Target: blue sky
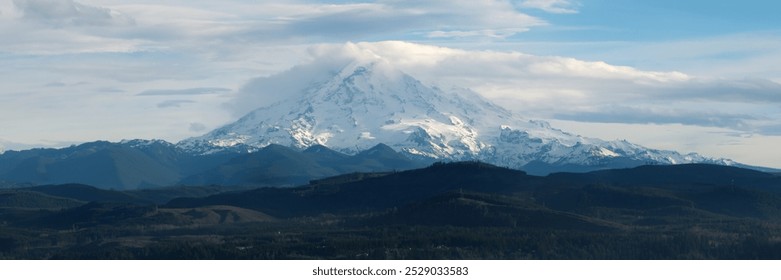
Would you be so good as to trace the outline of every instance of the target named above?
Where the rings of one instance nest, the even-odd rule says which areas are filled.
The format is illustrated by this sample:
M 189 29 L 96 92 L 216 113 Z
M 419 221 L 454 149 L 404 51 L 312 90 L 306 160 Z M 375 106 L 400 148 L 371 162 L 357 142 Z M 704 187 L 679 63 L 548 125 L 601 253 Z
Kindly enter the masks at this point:
M 700 1 L 696 0 L 684 1 L 667 0 L 647 1 L 631 1 L 584 0 L 578 2 L 578 13 L 554 15 L 546 18 L 554 24 L 550 28 L 554 30 L 569 27 L 576 28 L 569 32 L 530 32 L 529 37 L 545 40 L 566 41 L 646 41 L 675 40 L 700 37 L 706 37 L 732 33 L 766 31 L 777 31 L 780 21 L 777 12 L 781 5 L 778 1 Z M 546 17 L 540 12 L 532 12 L 531 14 Z M 535 37 L 532 33 L 538 33 Z
M 623 65 L 657 67 L 652 63 L 644 60 L 645 56 L 638 56 L 634 58 L 617 58 L 609 53 L 594 52 L 593 48 L 611 48 L 617 45 L 655 44 L 672 43 L 684 41 L 711 41 L 721 38 L 730 42 L 729 37 L 735 37 L 735 44 L 742 37 L 778 37 L 781 20 L 775 12 L 781 9 L 781 1 L 675 1 L 671 0 L 651 1 L 622 1 L 588 0 L 578 2 L 578 12 L 571 14 L 553 14 L 546 16 L 543 11 L 531 11 L 531 14 L 545 18 L 549 21 L 550 25 L 534 29 L 529 32 L 518 34 L 511 39 L 518 42 L 546 42 L 549 47 L 552 43 L 569 44 L 571 48 L 553 48 L 547 51 L 543 48 L 529 50 L 541 54 L 561 55 L 580 57 L 586 59 L 602 59 Z M 761 51 L 737 48 L 709 54 L 705 58 L 731 61 L 749 58 Z M 661 62 L 662 67 L 675 67 L 673 60 Z M 724 46 L 727 42 L 718 42 L 715 47 Z M 676 65 L 680 67 L 689 67 L 685 65 Z
M 174 142 L 201 134 L 229 122 L 251 107 L 236 106 L 243 86 L 254 77 L 271 75 L 312 59 L 323 46 L 339 46 L 351 42 L 397 63 L 399 67 L 429 84 L 469 87 L 526 117 L 544 119 L 561 128 L 586 136 L 629 140 L 646 146 L 730 158 L 750 164 L 781 167 L 781 150 L 774 147 L 781 139 L 781 17 L 775 15 L 781 8 L 781 1 L 622 1 L 586 0 L 319 1 L 79 0 L 0 0 L 0 83 L 0 149 L 18 149 L 43 146 L 54 147 L 95 140 L 117 141 L 132 138 L 159 138 Z

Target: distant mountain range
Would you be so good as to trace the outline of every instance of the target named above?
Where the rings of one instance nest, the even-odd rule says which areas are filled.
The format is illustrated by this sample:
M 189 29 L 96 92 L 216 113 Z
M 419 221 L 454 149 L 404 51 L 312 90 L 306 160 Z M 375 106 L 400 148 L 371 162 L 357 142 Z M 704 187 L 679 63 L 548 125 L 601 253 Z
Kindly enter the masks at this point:
M 322 146 L 313 146 L 303 151 L 278 145 L 270 145 L 251 153 L 241 153 L 230 151 L 207 154 L 195 154 L 170 143 L 159 140 L 133 140 L 114 143 L 99 141 L 61 149 L 36 149 L 21 151 L 8 151 L 0 155 L 0 180 L 17 183 L 8 185 L 15 188 L 20 183 L 35 185 L 79 183 L 103 188 L 124 189 L 146 188 L 179 185 L 213 185 L 288 186 L 307 183 L 309 180 L 353 172 L 402 170 L 424 166 L 424 162 L 411 160 L 384 145 L 378 145 L 355 155 L 345 155 Z

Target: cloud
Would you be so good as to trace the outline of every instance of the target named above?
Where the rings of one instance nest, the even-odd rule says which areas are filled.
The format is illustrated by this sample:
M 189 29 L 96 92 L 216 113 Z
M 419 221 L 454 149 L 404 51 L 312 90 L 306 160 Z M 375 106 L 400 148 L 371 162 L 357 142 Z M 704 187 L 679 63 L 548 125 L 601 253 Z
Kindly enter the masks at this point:
M 281 101 L 301 96 L 306 93 L 307 89 L 315 86 L 326 81 L 332 77 L 334 70 L 340 69 L 355 59 L 362 59 L 357 52 L 354 57 L 347 54 L 333 53 L 326 55 L 326 52 L 321 52 L 315 48 L 312 51 L 320 54 L 316 60 L 305 64 L 295 66 L 286 71 L 266 77 L 260 77 L 252 79 L 240 88 L 232 101 L 225 105 L 235 116 L 242 116 L 250 111 L 258 108 L 270 106 Z M 370 55 L 364 52 L 363 55 Z
M 381 32 L 387 35 L 410 38 L 420 34 L 430 37 L 504 37 L 527 31 L 530 27 L 546 25 L 544 20 L 525 14 L 515 8 L 510 1 L 493 0 L 489 1 L 470 1 L 466 0 L 448 1 L 418 1 L 389 0 L 370 3 L 326 4 L 299 4 L 283 5 L 279 4 L 269 5 L 276 14 L 267 21 L 254 26 L 259 34 L 275 34 L 269 30 L 283 30 L 283 33 L 295 36 L 302 36 L 344 40 L 361 40 Z
M 102 93 L 122 93 L 127 92 L 124 90 L 111 87 L 102 87 L 95 90 Z
M 376 56 L 384 58 L 408 72 L 422 76 L 454 77 L 499 78 L 535 78 L 557 77 L 570 79 L 575 78 L 602 80 L 623 80 L 639 84 L 659 82 L 677 82 L 686 81 L 692 79 L 688 75 L 678 72 L 643 71 L 630 67 L 613 65 L 600 61 L 585 61 L 572 58 L 553 56 L 538 56 L 515 52 L 485 51 L 473 51 L 412 43 L 400 41 L 385 41 L 373 43 L 359 43 L 352 47 L 371 52 Z M 355 52 L 340 44 L 329 45 L 325 44 L 314 47 L 323 50 L 329 49 L 333 52 Z M 436 71 L 431 75 L 425 75 L 430 71 Z
M 63 87 L 68 85 L 62 82 L 50 82 L 45 85 L 45 87 Z
M 563 99 L 579 96 L 590 102 L 605 103 L 669 101 L 723 101 L 757 103 L 770 102 L 781 103 L 781 84 L 765 79 L 726 79 L 694 76 L 676 71 L 647 71 L 631 67 L 614 65 L 601 61 L 589 61 L 557 56 L 537 56 L 517 52 L 473 51 L 395 41 L 373 43 L 357 43 L 356 47 L 388 60 L 404 71 L 429 82 L 455 86 L 469 87 L 498 98 L 518 98 L 525 101 Z M 322 45 L 321 49 L 341 49 L 343 45 Z
M 231 106 L 240 115 L 258 107 L 268 106 L 283 99 L 295 98 L 309 87 L 322 82 L 351 61 L 383 60 L 424 82 L 441 88 L 462 87 L 470 88 L 529 118 L 546 118 L 592 122 L 639 124 L 679 124 L 726 128 L 750 132 L 765 133 L 762 128 L 780 122 L 773 116 L 781 102 L 781 84 L 765 79 L 727 79 L 700 77 L 674 71 L 648 71 L 626 66 L 619 66 L 600 61 L 588 61 L 556 56 L 537 56 L 517 52 L 473 51 L 396 41 L 370 43 L 322 44 L 311 48 L 309 61 L 281 74 L 255 79 L 243 86 Z
M 47 55 L 69 53 L 112 52 L 126 52 L 139 49 L 146 43 L 131 35 L 136 25 L 134 18 L 116 10 L 104 7 L 84 4 L 71 0 L 10 0 L 14 12 L 7 15 L 0 16 L 0 36 L 9 37 L 14 39 L 0 41 L 0 51 L 10 54 L 43 54 Z
M 379 36 L 403 39 L 450 38 L 455 39 L 467 37 L 503 38 L 527 31 L 531 28 L 548 24 L 545 20 L 523 13 L 508 0 L 472 1 L 468 0 L 436 1 L 385 0 L 370 2 L 336 3 L 272 2 L 249 3 L 235 2 L 221 2 L 217 5 L 206 2 L 188 1 L 185 6 L 180 3 L 109 4 L 105 7 L 88 5 L 71 0 L 13 0 L 26 22 L 42 24 L 58 32 L 46 31 L 57 34 L 68 31 L 94 40 L 112 38 L 125 45 L 125 49 L 166 48 L 194 48 L 188 43 L 195 41 L 211 44 L 232 43 L 307 42 L 338 42 L 370 39 Z M 35 36 L 29 40 L 38 39 L 46 42 L 45 37 Z M 113 27 L 110 31 L 100 27 Z
M 772 124 L 774 125 L 762 126 L 760 129 L 763 135 L 768 135 L 781 136 L 781 124 Z
M 520 7 L 525 8 L 530 8 L 542 10 L 549 13 L 560 14 L 571 14 L 578 13 L 577 6 L 578 8 L 579 4 L 573 1 L 569 0 L 525 0 L 519 4 Z
M 23 12 L 23 18 L 26 20 L 42 23 L 56 27 L 61 27 L 70 25 L 79 26 L 122 26 L 134 24 L 134 20 L 128 16 L 113 10 L 107 8 L 82 4 L 71 0 L 13 0 L 14 5 Z
M 756 31 L 658 41 L 653 40 L 631 41 L 600 41 L 574 42 L 570 40 L 559 41 L 509 42 L 501 44 L 502 49 L 519 50 L 542 55 L 546 54 L 580 58 L 584 60 L 609 60 L 612 65 L 633 65 L 646 69 L 672 69 L 692 75 L 703 77 L 718 77 L 732 79 L 740 79 L 745 77 L 764 78 L 781 81 L 781 68 L 777 62 L 781 57 L 781 32 L 770 30 L 768 31 Z
M 751 125 L 749 122 L 761 119 L 749 114 L 733 114 L 715 111 L 707 112 L 683 109 L 659 107 L 645 107 L 612 105 L 595 107 L 592 111 L 568 112 L 554 114 L 553 118 L 563 120 L 569 120 L 581 122 L 612 123 L 637 124 L 673 124 L 692 125 L 706 127 L 719 127 L 745 131 L 751 129 Z
M 690 83 L 686 83 L 680 88 L 675 88 L 671 90 L 668 98 L 690 98 L 696 100 L 716 100 L 739 102 L 762 103 L 768 102 L 781 104 L 781 84 L 770 80 L 757 78 L 751 79 L 715 79 L 703 78 L 694 80 Z
M 194 95 L 217 94 L 221 94 L 226 93 L 231 91 L 231 89 L 214 87 L 206 87 L 204 88 L 175 89 L 159 89 L 147 90 L 137 94 L 139 96 L 160 96 L 183 95 Z
M 32 149 L 39 148 L 42 146 L 55 147 L 64 147 L 76 144 L 78 144 L 77 142 L 65 141 L 37 141 L 37 143 L 31 143 L 29 142 L 25 143 L 21 143 L 10 141 L 0 138 L 0 154 L 2 154 L 6 151 L 19 151 Z
M 456 38 L 471 37 L 480 37 L 501 38 L 505 38 L 514 35 L 518 33 L 525 32 L 529 30 L 529 28 L 505 28 L 507 29 L 495 30 L 488 29 L 486 30 L 454 31 L 433 31 L 428 33 L 428 38 L 451 38 L 458 37 Z
M 247 73 L 266 67 L 264 73 L 276 72 L 295 63 L 301 53 L 292 53 L 311 43 L 357 41 L 384 39 L 453 41 L 500 40 L 548 23 L 543 19 L 526 14 L 507 0 L 473 1 L 468 0 L 446 1 L 419 1 L 399 0 L 357 1 L 326 3 L 307 1 L 265 1 L 248 3 L 241 1 L 224 1 L 217 3 L 206 1 L 157 1 L 19 0 L 6 0 L 12 11 L 0 16 L 0 36 L 15 39 L 0 41 L 0 52 L 11 55 L 53 56 L 79 54 L 141 54 L 156 53 L 187 57 L 179 59 L 177 67 L 191 73 L 190 64 L 206 64 L 226 70 Z M 126 77 L 135 74 L 141 63 L 122 66 L 131 71 L 115 71 L 99 70 L 98 75 L 118 75 L 123 80 L 150 80 L 170 73 L 174 63 L 156 64 L 161 70 L 142 70 L 138 77 Z M 75 67 L 95 67 L 99 63 L 76 63 Z M 275 47 L 288 50 L 273 50 L 275 54 L 261 54 Z
M 206 130 L 207 129 L 206 125 L 205 125 L 201 123 L 190 123 L 189 128 L 188 130 L 192 132 L 202 132 Z
M 194 101 L 190 100 L 167 100 L 157 104 L 158 109 L 159 108 L 166 108 L 177 107 L 177 108 L 184 104 L 195 103 Z

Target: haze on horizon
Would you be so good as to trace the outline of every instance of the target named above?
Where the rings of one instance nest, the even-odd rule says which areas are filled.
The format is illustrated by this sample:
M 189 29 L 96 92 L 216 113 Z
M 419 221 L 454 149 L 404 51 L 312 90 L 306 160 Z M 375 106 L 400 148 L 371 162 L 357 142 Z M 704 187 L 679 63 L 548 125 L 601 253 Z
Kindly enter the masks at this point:
M 781 20 L 776 15 L 781 3 L 773 1 L 626 1 L 586 0 L 454 1 L 194 1 L 102 0 L 0 0 L 0 62 L 4 66 L 0 71 L 0 150 L 64 146 L 88 141 L 154 138 L 173 142 L 203 134 L 233 120 L 253 107 L 270 102 L 262 90 L 245 86 L 252 78 L 271 75 L 323 56 L 379 56 L 426 83 L 446 87 L 469 87 L 526 118 L 547 120 L 556 128 L 591 137 L 625 139 L 648 147 L 729 158 L 746 164 L 781 167 L 781 92 Z

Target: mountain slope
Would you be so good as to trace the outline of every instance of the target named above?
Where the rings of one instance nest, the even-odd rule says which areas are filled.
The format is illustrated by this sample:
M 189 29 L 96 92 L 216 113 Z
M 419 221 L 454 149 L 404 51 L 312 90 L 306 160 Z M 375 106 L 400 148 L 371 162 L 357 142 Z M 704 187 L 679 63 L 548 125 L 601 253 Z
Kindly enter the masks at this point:
M 37 149 L 22 151 L 10 151 L 0 155 L 0 180 L 36 185 L 80 184 L 121 190 L 169 186 L 180 184 L 195 185 L 294 185 L 306 183 L 310 180 L 347 173 L 404 170 L 425 166 L 425 162 L 412 160 L 384 145 L 378 145 L 355 155 L 346 155 L 322 146 L 313 146 L 303 151 L 279 145 L 270 145 L 253 153 L 241 153 L 231 150 L 203 155 L 191 153 L 165 141 L 157 140 L 132 140 L 115 143 L 102 141 L 86 143 L 61 149 Z M 8 184 L 9 188 L 19 184 Z
M 705 186 L 724 187 L 748 187 L 776 192 L 781 191 L 781 176 L 738 167 L 703 164 L 683 164 L 674 166 L 656 165 L 642 166 L 633 168 L 596 171 L 583 174 L 573 173 L 559 173 L 550 175 L 551 179 L 572 182 L 582 185 L 607 184 L 619 186 L 631 185 L 636 186 L 661 187 Z
M 63 185 L 50 185 L 38 186 L 21 189 L 24 190 L 42 193 L 47 195 L 89 202 L 116 202 L 142 204 L 152 204 L 152 202 L 128 194 L 123 192 L 110 190 L 105 190 L 90 186 L 77 184 L 67 184 Z
M 315 181 L 307 186 L 289 189 L 263 188 L 244 192 L 220 194 L 203 198 L 185 198 L 172 200 L 167 206 L 180 207 L 196 207 L 210 205 L 228 205 L 257 210 L 278 217 L 285 217 L 301 215 L 313 215 L 321 213 L 339 213 L 355 211 L 379 211 L 392 207 L 399 207 L 417 201 L 428 199 L 447 192 L 460 190 L 499 193 L 515 192 L 524 189 L 524 182 L 534 178 L 523 172 L 480 163 L 466 162 L 464 163 L 436 164 L 427 168 L 400 172 L 361 176 L 354 180 L 338 178 Z
M 319 145 L 313 146 L 303 151 L 298 151 L 281 145 L 271 144 L 255 152 L 241 155 L 211 170 L 193 175 L 183 179 L 181 183 L 187 185 L 206 185 L 211 184 L 234 185 L 261 185 L 272 186 L 305 184 L 311 180 L 353 172 L 365 172 L 388 171 L 396 169 L 406 170 L 423 166 L 418 162 L 411 160 L 383 145 L 379 145 L 353 156 L 342 154 Z
M 103 188 L 130 189 L 175 185 L 183 176 L 205 171 L 225 162 L 239 154 L 225 153 L 217 153 L 209 155 L 195 155 L 182 150 L 170 143 L 160 140 L 131 140 L 117 143 L 102 141 L 91 142 L 59 149 L 36 149 L 20 151 L 7 151 L 0 155 L 0 178 L 7 181 L 37 185 L 75 183 L 95 186 Z
M 702 163 L 734 164 L 730 161 L 711 159 L 695 154 L 682 155 L 676 152 L 650 149 L 624 141 L 606 141 L 574 135 L 551 127 L 545 122 L 525 119 L 481 97 L 472 91 L 460 89 L 446 91 L 436 87 L 431 87 L 396 69 L 388 61 L 379 58 L 348 60 L 314 79 L 300 81 L 304 89 L 297 88 L 290 92 L 274 92 L 280 96 L 291 96 L 272 105 L 256 109 L 234 122 L 201 136 L 181 141 L 178 146 L 195 153 L 208 154 L 227 150 L 244 149 L 252 151 L 274 144 L 303 149 L 319 144 L 346 154 L 355 154 L 381 143 L 385 144 L 411 158 L 434 160 L 478 160 L 514 168 L 523 168 L 535 174 L 544 174 L 554 171 L 582 171 L 635 166 L 651 163 L 663 164 Z M 306 65 L 282 74 L 286 79 L 297 74 L 296 69 L 305 69 Z M 269 81 L 279 77 L 271 76 Z
M 36 210 L 45 209 L 61 209 L 79 206 L 86 202 L 62 197 L 48 195 L 43 193 L 21 189 L 16 189 L 14 190 L 0 190 L 0 209 L 11 208 L 32 209 Z
M 202 198 L 181 198 L 170 201 L 166 206 L 188 208 L 215 205 L 228 205 L 260 211 L 281 218 L 335 214 L 383 213 L 374 221 L 380 223 L 394 223 L 466 225 L 481 225 L 565 227 L 567 223 L 576 223 L 588 228 L 620 227 L 611 223 L 640 225 L 666 219 L 683 223 L 702 218 L 748 218 L 781 220 L 781 177 L 745 169 L 711 165 L 676 165 L 663 168 L 647 167 L 606 172 L 599 171 L 583 174 L 557 174 L 544 177 L 528 175 L 524 172 L 476 162 L 460 162 L 433 165 L 427 168 L 391 173 L 342 176 L 315 181 L 308 185 L 295 188 L 262 188 L 249 191 L 219 194 Z M 662 179 L 647 184 L 643 177 L 631 179 L 631 175 L 639 173 Z M 741 183 L 732 186 L 730 177 Z M 454 215 L 468 220 L 455 219 Z M 544 222 L 549 217 L 551 223 Z
M 152 157 L 141 150 L 123 144 L 98 141 L 61 149 L 37 149 L 18 152 L 5 152 L 0 159 L 5 166 L 0 172 L 5 180 L 38 184 L 60 184 L 76 182 L 91 185 L 120 188 L 164 185 L 178 181 L 176 168 L 172 163 Z

